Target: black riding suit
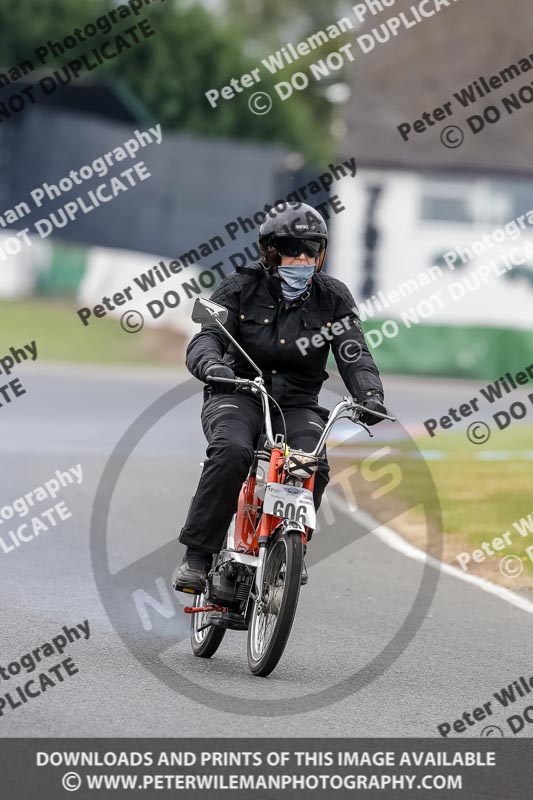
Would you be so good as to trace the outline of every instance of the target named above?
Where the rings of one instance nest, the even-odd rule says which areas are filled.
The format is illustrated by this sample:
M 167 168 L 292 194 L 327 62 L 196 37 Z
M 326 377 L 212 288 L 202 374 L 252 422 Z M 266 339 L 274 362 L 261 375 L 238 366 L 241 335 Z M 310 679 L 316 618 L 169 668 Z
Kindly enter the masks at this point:
M 280 404 L 286 419 L 288 444 L 294 448 L 310 451 L 315 447 L 329 412 L 318 404 L 319 392 L 328 375 L 325 369 L 330 346 L 341 376 L 351 395 L 359 402 L 377 392 L 383 398 L 383 389 L 377 368 L 365 342 L 356 306 L 348 289 L 341 281 L 320 272 L 314 275 L 309 291 L 288 305 L 283 298 L 281 280 L 256 263 L 225 277 L 210 299 L 228 309 L 227 329 L 262 370 L 267 390 Z M 179 540 L 187 546 L 212 553 L 219 551 L 237 505 L 239 492 L 250 466 L 263 422 L 260 398 L 241 390 L 228 394 L 216 394 L 206 384 L 201 419 L 208 444 L 206 461 Z M 255 378 L 257 374 L 249 363 L 214 323 L 208 323 L 193 337 L 187 349 L 186 366 L 195 377 L 203 381 L 205 369 L 212 363 L 225 362 L 238 377 Z M 317 509 L 328 480 L 329 468 L 325 459 L 315 478 L 314 500 Z M 283 430 L 271 403 L 274 434 Z

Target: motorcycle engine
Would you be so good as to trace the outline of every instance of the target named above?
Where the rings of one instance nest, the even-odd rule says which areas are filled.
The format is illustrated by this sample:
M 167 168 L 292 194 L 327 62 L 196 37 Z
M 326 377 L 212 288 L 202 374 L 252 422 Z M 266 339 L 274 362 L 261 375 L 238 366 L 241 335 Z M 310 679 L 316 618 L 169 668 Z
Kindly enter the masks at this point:
M 207 592 L 209 602 L 235 611 L 243 614 L 253 582 L 255 570 L 248 565 L 231 560 L 228 553 L 222 552 L 219 556 L 215 567 L 209 574 L 207 582 Z

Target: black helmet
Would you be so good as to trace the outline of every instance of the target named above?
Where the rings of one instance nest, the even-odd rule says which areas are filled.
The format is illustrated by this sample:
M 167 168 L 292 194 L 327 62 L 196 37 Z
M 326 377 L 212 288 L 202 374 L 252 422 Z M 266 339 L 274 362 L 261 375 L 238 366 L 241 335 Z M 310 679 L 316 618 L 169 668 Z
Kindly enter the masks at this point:
M 267 269 L 281 264 L 281 255 L 276 245 L 279 240 L 305 240 L 309 243 L 309 252 L 316 256 L 317 262 L 316 272 L 320 270 L 324 262 L 328 240 L 328 233 L 326 224 L 322 216 L 313 207 L 302 203 L 288 202 L 272 208 L 259 229 L 259 244 L 261 255 L 261 260 Z M 290 241 L 285 243 L 290 246 Z

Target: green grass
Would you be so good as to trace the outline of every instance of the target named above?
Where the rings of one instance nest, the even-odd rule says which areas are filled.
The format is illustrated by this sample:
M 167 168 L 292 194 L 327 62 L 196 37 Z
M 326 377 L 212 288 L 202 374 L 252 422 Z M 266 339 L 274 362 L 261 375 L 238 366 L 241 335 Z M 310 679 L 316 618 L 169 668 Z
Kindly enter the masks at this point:
M 0 301 L 0 352 L 5 352 L 12 346 L 18 346 L 36 340 L 39 360 L 76 362 L 80 363 L 138 365 L 156 365 L 171 362 L 178 363 L 181 355 L 180 336 L 164 331 L 144 328 L 140 333 L 130 334 L 123 331 L 118 319 L 93 319 L 87 328 L 83 325 L 76 313 L 78 306 L 64 302 L 42 301 Z
M 443 534 L 457 536 L 457 552 L 479 548 L 481 544 L 510 531 L 512 545 L 498 553 L 499 558 L 489 559 L 497 564 L 502 555 L 513 554 L 523 557 L 526 572 L 533 574 L 533 564 L 524 551 L 533 544 L 533 534 L 523 538 L 513 527 L 513 523 L 533 513 L 533 462 L 519 456 L 527 450 L 533 450 L 533 426 L 516 425 L 505 431 L 495 433 L 485 446 L 477 446 L 469 442 L 464 433 L 441 433 L 437 440 L 429 440 L 427 436 L 421 437 L 413 442 L 379 442 L 379 448 L 389 445 L 395 454 L 382 462 L 398 464 L 401 471 L 401 482 L 393 491 L 376 500 L 373 491 L 386 483 L 384 478 L 373 483 L 363 479 L 364 468 L 360 470 L 354 489 L 359 504 L 376 518 L 386 523 L 405 512 L 415 535 L 423 535 L 424 544 L 419 545 L 426 547 L 425 526 L 420 504 L 424 506 L 431 529 L 438 530 L 441 514 Z M 505 460 L 481 460 L 475 456 L 487 450 L 509 453 Z M 447 456 L 441 460 L 412 458 L 419 451 L 441 451 Z M 360 465 L 360 459 L 355 454 L 355 463 Z M 351 454 L 358 449 L 351 444 Z M 366 449 L 369 443 L 361 443 Z M 429 541 L 437 541 L 431 535 Z M 364 466 L 364 455 L 360 458 Z
M 533 451 L 533 427 L 518 426 L 495 434 L 485 446 L 472 445 L 463 434 L 455 433 L 440 438 L 436 448 L 448 456 L 442 460 L 431 460 L 427 462 L 440 496 L 447 530 L 463 533 L 474 541 L 481 540 L 489 534 L 495 535 L 508 529 L 512 522 L 533 511 L 533 463 L 518 455 L 529 449 Z M 480 451 L 509 452 L 509 458 L 498 460 L 481 460 L 476 457 Z M 417 443 L 421 450 L 429 449 L 426 439 L 418 439 Z
M 439 437 L 438 446 L 429 446 L 426 437 L 417 441 L 420 449 L 437 449 L 446 453 L 448 457 L 442 460 L 432 460 L 427 462 L 440 498 L 445 533 L 454 533 L 464 535 L 472 549 L 510 529 L 512 546 L 500 552 L 525 556 L 524 562 L 529 572 L 533 572 L 533 564 L 525 553 L 525 549 L 533 544 L 533 534 L 523 539 L 512 527 L 512 523 L 533 512 L 533 462 L 520 456 L 525 450 L 533 450 L 533 426 L 516 425 L 507 430 L 494 433 L 489 442 L 482 446 L 471 444 L 463 434 L 455 433 Z M 479 451 L 508 451 L 509 458 L 500 460 L 481 460 L 476 457 Z

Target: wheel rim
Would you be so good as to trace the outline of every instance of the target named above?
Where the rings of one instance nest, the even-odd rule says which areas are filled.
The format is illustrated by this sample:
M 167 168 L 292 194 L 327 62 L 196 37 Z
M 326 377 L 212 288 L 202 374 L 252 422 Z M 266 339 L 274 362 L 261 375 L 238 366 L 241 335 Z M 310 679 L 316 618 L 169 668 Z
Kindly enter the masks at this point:
M 284 540 L 279 540 L 273 546 L 268 556 L 263 580 L 262 595 L 255 601 L 251 621 L 250 644 L 251 656 L 254 661 L 259 661 L 265 653 L 272 638 L 281 609 L 287 574 L 287 555 L 286 544 Z
M 205 628 L 201 630 L 198 629 L 207 624 L 208 620 L 208 612 L 197 612 L 192 615 L 192 636 L 196 644 L 201 645 L 208 634 L 209 628 Z M 194 606 L 195 608 L 205 606 L 206 602 L 205 594 L 200 595 L 196 595 Z

